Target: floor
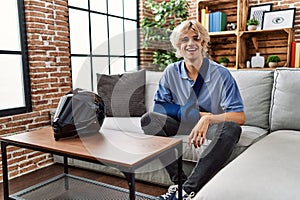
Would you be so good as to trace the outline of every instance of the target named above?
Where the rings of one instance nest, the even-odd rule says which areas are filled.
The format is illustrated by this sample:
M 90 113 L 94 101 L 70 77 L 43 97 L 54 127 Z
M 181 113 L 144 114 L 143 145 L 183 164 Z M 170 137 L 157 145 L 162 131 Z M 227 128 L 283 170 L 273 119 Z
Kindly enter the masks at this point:
M 19 177 L 10 180 L 9 188 L 11 194 L 24 189 L 30 186 L 41 182 L 58 175 L 63 172 L 63 164 L 53 164 L 53 165 Z M 101 182 L 128 189 L 127 181 L 123 178 L 118 177 L 104 174 L 90 170 L 86 170 L 78 168 L 70 167 L 69 170 L 69 174 L 90 179 Z M 167 188 L 162 186 L 154 185 L 148 183 L 136 181 L 136 191 L 139 192 L 155 196 L 158 196 L 166 192 Z M 3 188 L 1 182 L 0 187 L 0 199 L 4 198 L 3 197 Z

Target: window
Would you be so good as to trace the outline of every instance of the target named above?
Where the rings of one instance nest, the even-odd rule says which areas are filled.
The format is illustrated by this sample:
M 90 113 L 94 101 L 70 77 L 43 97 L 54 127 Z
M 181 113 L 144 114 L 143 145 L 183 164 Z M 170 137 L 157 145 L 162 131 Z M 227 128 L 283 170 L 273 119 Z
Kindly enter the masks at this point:
M 1 27 L 0 38 L 0 89 L 1 93 L 0 104 L 0 117 L 5 116 L 31 111 L 30 98 L 30 89 L 27 56 L 26 41 L 24 9 L 23 0 L 10 0 L 8 1 L 0 1 L 0 23 Z
M 97 86 L 97 73 L 108 74 L 119 74 L 125 72 L 138 70 L 138 30 L 138 5 L 137 0 L 69 0 L 69 20 L 70 36 L 71 58 L 73 88 L 82 88 L 95 91 Z

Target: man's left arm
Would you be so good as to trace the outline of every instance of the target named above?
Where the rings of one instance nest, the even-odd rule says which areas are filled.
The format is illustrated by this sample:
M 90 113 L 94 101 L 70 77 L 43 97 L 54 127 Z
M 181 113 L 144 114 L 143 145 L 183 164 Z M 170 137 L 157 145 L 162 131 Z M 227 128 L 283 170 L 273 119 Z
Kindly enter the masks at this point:
M 224 113 L 216 114 L 208 113 L 204 112 L 200 112 L 200 119 L 193 129 L 188 138 L 188 144 L 193 143 L 196 148 L 201 146 L 204 142 L 206 138 L 207 131 L 210 124 L 215 124 L 230 121 L 234 122 L 240 125 L 245 124 L 245 116 L 244 112 L 243 103 L 238 87 L 235 81 L 232 77 L 229 77 L 222 91 L 222 99 L 221 106 L 223 109 Z
M 245 122 L 245 116 L 244 112 L 229 112 L 220 114 L 216 114 L 214 115 L 210 113 L 202 112 L 200 112 L 200 117 L 209 118 L 205 120 L 208 120 L 210 124 L 214 124 L 228 121 L 232 121 L 240 125 L 243 125 Z
M 195 148 L 199 147 L 204 143 L 209 125 L 212 124 L 220 123 L 228 121 L 232 121 L 240 125 L 244 124 L 245 120 L 245 116 L 244 112 L 231 112 L 219 114 L 213 114 L 204 112 L 200 112 L 201 119 L 200 117 L 200 119 L 193 129 L 188 137 L 188 144 L 189 146 L 192 142 L 195 147 Z

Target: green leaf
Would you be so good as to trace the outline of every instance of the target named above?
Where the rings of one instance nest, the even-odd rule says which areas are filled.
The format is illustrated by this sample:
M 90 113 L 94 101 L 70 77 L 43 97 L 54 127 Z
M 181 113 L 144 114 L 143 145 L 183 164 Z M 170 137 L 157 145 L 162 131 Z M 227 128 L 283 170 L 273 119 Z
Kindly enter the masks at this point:
M 155 17 L 155 21 L 160 21 L 161 19 L 161 15 L 156 15 Z

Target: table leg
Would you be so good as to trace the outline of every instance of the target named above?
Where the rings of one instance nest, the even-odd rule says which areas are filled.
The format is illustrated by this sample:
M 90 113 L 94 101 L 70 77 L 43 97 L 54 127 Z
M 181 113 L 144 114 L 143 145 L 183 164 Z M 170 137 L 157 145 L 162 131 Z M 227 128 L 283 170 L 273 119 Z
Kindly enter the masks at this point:
M 63 156 L 64 168 L 64 173 L 67 174 L 68 174 L 68 157 L 67 156 Z
M 5 142 L 1 142 L 2 165 L 3 181 L 3 188 L 4 200 L 9 200 L 9 190 L 8 177 L 7 154 L 7 143 Z
M 177 161 L 178 163 L 178 196 L 179 200 L 182 200 L 182 195 L 183 197 L 182 193 L 183 189 L 182 188 L 183 183 L 182 180 L 182 175 L 183 167 L 182 163 L 183 147 L 182 142 L 181 142 L 177 149 L 178 154 L 177 158 L 178 157 Z
M 127 172 L 123 172 L 128 182 L 129 188 L 129 194 L 130 200 L 135 200 L 135 174 L 133 173 Z
M 178 161 L 178 196 L 179 200 L 182 200 L 182 183 L 183 185 L 182 180 L 182 172 L 181 174 L 182 170 L 182 156 L 179 156 Z
M 65 185 L 65 190 L 69 190 L 69 181 L 68 172 L 69 174 L 68 167 L 68 157 L 67 156 L 63 156 L 64 162 L 64 167 L 65 179 L 64 177 Z

